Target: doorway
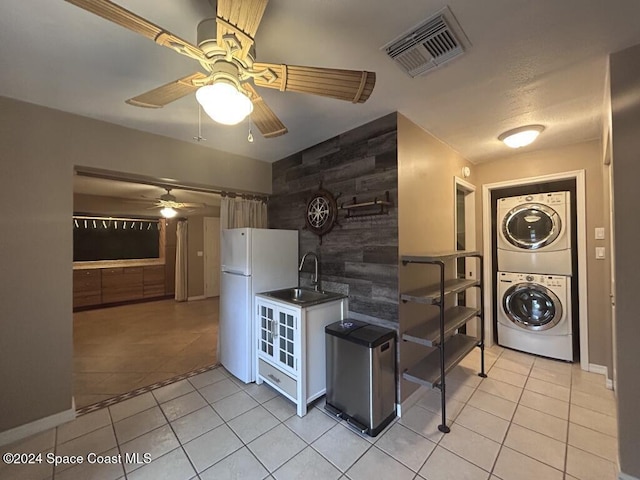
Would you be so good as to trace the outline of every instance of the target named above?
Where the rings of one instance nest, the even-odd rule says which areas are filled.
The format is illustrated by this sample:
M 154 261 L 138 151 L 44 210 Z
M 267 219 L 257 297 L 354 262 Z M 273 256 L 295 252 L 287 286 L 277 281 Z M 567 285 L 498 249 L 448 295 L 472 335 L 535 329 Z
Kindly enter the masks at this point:
M 454 220 L 455 231 L 455 251 L 474 251 L 476 247 L 476 239 L 475 186 L 458 177 L 454 177 L 455 204 Z M 458 278 L 468 278 L 475 279 L 479 278 L 477 259 L 473 258 L 458 258 L 456 262 L 456 274 Z M 457 305 L 473 307 L 478 306 L 478 297 L 476 289 L 469 289 L 457 295 Z M 469 322 L 461 328 L 461 332 L 474 336 L 478 336 L 478 321 Z

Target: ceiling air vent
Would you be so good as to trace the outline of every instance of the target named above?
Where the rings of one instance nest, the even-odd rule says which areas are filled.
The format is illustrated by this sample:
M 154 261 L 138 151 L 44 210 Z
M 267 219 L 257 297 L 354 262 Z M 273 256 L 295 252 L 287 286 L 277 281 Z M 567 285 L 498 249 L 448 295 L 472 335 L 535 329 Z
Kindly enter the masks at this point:
M 422 75 L 462 54 L 470 44 L 464 33 L 447 6 L 436 14 L 411 30 L 381 48 L 402 68 L 402 69 L 412 77 Z

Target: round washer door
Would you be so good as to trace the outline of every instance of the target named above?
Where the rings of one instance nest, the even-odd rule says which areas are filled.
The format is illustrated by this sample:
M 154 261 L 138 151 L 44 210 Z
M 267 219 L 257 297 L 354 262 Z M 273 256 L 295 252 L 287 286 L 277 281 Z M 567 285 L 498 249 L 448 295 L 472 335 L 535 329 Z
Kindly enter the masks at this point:
M 502 233 L 508 242 L 517 247 L 526 250 L 535 250 L 551 244 L 559 235 L 562 227 L 560 219 L 556 211 L 549 207 L 539 204 L 524 204 L 516 207 L 511 210 L 505 215 L 502 225 Z
M 509 320 L 517 326 L 530 331 L 542 331 L 550 329 L 559 323 L 562 317 L 562 306 L 558 297 L 551 291 L 542 285 L 533 283 L 522 283 L 511 286 L 505 293 L 502 302 L 503 309 Z

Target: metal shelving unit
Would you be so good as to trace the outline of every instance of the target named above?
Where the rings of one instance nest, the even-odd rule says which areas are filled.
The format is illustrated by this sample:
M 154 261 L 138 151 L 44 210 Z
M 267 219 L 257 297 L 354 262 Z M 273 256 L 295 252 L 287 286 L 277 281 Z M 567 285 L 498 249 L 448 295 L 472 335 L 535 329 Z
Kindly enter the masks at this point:
M 431 348 L 422 360 L 403 372 L 403 376 L 406 380 L 426 386 L 439 388 L 441 393 L 442 424 L 437 428 L 447 434 L 451 429 L 447 426 L 446 413 L 446 373 L 460 362 L 475 346 L 481 349 L 481 367 L 479 376 L 486 378 L 484 356 L 484 326 L 483 285 L 480 279 L 461 279 L 445 280 L 445 266 L 447 262 L 460 258 L 474 257 L 479 259 L 479 273 L 481 278 L 483 270 L 483 257 L 478 251 L 456 251 L 437 254 L 413 255 L 402 255 L 401 260 L 403 266 L 411 263 L 439 266 L 440 280 L 436 286 L 421 288 L 402 293 L 400 297 L 403 302 L 413 302 L 436 306 L 439 310 L 438 315 L 426 320 L 403 334 L 401 339 Z M 456 306 L 445 308 L 445 298 L 450 295 L 462 292 L 471 287 L 479 288 L 479 308 Z M 480 338 L 457 333 L 458 329 L 475 317 L 480 318 Z

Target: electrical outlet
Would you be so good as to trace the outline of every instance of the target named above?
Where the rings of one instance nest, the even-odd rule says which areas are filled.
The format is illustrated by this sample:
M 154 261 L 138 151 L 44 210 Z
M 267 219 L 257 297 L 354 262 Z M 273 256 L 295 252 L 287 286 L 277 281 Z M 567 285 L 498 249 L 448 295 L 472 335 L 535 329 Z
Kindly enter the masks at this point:
M 604 240 L 605 238 L 605 231 L 604 227 L 596 227 L 595 230 L 595 239 L 598 240 Z

